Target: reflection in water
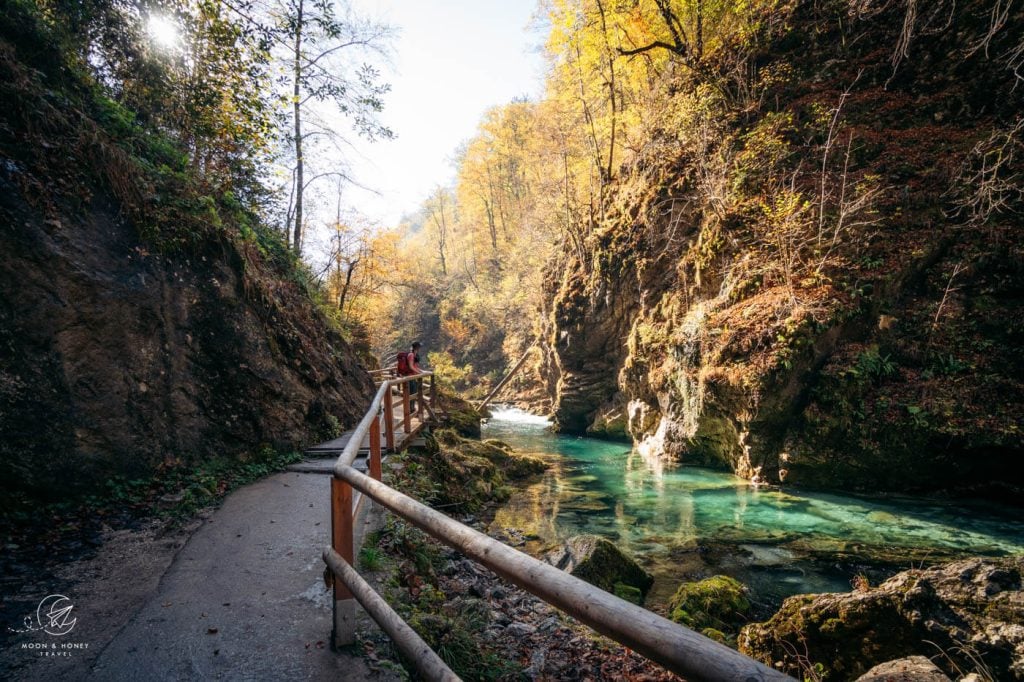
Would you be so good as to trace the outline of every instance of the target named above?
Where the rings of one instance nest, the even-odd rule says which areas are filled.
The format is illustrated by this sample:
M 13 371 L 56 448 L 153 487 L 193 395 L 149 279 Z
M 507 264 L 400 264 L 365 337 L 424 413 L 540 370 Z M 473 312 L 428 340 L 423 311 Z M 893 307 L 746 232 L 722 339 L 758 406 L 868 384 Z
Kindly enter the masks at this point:
M 692 467 L 682 467 L 634 452 L 625 444 L 554 435 L 547 430 L 547 421 L 519 411 L 497 408 L 493 419 L 483 427 L 485 437 L 502 439 L 521 451 L 539 455 L 551 466 L 541 479 L 517 492 L 497 513 L 495 525 L 522 529 L 532 541 L 529 549 L 536 551 L 577 533 L 594 533 L 608 538 L 641 560 L 662 581 L 681 576 L 682 553 L 711 545 L 731 547 L 715 568 L 725 570 L 731 563 L 749 581 L 751 568 L 785 567 L 784 574 L 773 573 L 770 581 L 784 584 L 784 592 L 849 590 L 848 576 L 817 567 L 804 560 L 808 556 L 874 559 L 896 557 L 907 563 L 913 558 L 967 555 L 1001 555 L 1024 552 L 1024 523 L 1012 512 L 981 503 L 955 505 L 916 499 L 884 500 L 751 487 L 747 482 L 729 474 Z

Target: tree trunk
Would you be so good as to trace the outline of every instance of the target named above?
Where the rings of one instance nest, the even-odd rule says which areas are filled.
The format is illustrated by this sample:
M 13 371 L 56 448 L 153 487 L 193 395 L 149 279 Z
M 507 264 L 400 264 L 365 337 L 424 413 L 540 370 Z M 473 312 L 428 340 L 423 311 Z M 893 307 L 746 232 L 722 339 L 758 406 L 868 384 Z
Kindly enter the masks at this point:
M 348 264 L 347 269 L 346 278 L 340 294 L 338 308 L 340 312 L 344 313 L 344 308 L 348 291 L 350 286 L 354 271 L 360 259 L 355 259 Z
M 304 173 L 302 143 L 301 110 L 301 89 L 302 67 L 301 56 L 304 0 L 298 0 L 294 48 L 294 85 L 293 94 L 295 147 L 296 157 L 295 216 L 293 235 L 293 247 L 297 255 L 301 255 L 302 241 Z
M 488 222 L 488 226 L 493 252 L 497 253 L 498 248 L 497 243 L 497 232 L 495 219 L 494 204 L 495 193 L 490 164 L 487 165 L 488 198 L 484 199 L 484 203 Z
M 702 0 L 696 0 L 696 26 L 695 30 L 696 50 L 696 57 L 699 62 L 703 58 L 703 4 Z

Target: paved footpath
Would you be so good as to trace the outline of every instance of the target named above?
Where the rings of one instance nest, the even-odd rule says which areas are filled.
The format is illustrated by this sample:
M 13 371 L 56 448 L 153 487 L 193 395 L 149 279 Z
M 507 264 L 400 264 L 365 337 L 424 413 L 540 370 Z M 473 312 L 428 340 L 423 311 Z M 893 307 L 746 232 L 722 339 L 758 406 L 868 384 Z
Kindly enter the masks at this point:
M 229 494 L 221 507 L 191 536 L 162 577 L 155 592 L 98 657 L 87 679 L 110 680 L 337 680 L 389 679 L 370 671 L 360 657 L 331 651 L 329 644 L 332 616 L 331 594 L 324 585 L 321 551 L 329 541 L 329 476 L 306 473 L 279 473 Z

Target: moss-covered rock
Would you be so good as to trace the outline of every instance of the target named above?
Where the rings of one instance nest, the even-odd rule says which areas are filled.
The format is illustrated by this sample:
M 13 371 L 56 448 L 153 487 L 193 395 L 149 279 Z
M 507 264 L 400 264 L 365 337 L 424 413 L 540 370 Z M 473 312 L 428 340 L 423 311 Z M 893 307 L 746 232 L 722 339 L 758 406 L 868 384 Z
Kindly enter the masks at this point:
M 482 458 L 494 464 L 505 479 L 517 479 L 543 472 L 547 466 L 544 461 L 535 456 L 517 453 L 507 444 L 501 441 L 492 439 L 481 441 L 461 437 L 454 429 L 442 429 L 437 432 L 435 437 L 439 445 L 450 451 L 455 450 L 462 456 Z
M 728 644 L 729 640 L 725 634 L 719 630 L 710 627 L 708 628 L 704 628 L 701 632 L 704 636 L 717 642 L 724 644 Z
M 638 605 L 643 605 L 643 594 L 639 588 L 616 581 L 613 588 L 613 592 L 617 597 Z
M 718 575 L 700 581 L 684 583 L 678 589 L 669 602 L 670 614 L 671 619 L 690 628 L 699 630 L 732 631 L 745 621 L 751 607 L 746 595 L 746 589 L 740 582 L 728 576 Z
M 913 656 L 884 663 L 874 667 L 864 675 L 857 678 L 856 682 L 950 682 L 950 678 L 943 673 L 931 660 L 923 656 Z
M 767 622 L 744 627 L 739 638 L 739 651 L 770 664 L 780 663 L 787 672 L 798 675 L 809 664 L 819 664 L 830 679 L 852 679 L 883 662 L 915 654 L 931 657 L 947 674 L 959 677 L 965 672 L 978 670 L 991 679 L 1024 680 L 1024 592 L 1021 587 L 1024 556 L 1001 559 L 972 559 L 923 570 L 903 571 L 876 588 L 841 594 L 801 595 L 787 599 L 778 613 Z
M 592 535 L 578 535 L 568 539 L 563 546 L 548 553 L 545 558 L 549 563 L 609 592 L 625 596 L 627 586 L 639 591 L 640 603 L 653 583 L 653 578 L 631 558 L 626 555 L 608 540 Z
M 537 457 L 518 455 L 508 446 L 497 441 L 483 442 L 464 438 L 452 429 L 441 429 L 426 438 L 426 447 L 403 456 L 402 466 L 390 472 L 392 483 L 423 502 L 444 508 L 446 512 L 476 512 L 493 503 L 504 501 L 511 493 L 505 481 L 541 472 L 547 465 Z
M 481 435 L 481 418 L 491 416 L 485 409 L 483 414 L 475 409 L 471 403 L 455 395 L 442 391 L 438 397 L 439 403 L 445 415 L 447 427 L 464 437 L 480 439 Z

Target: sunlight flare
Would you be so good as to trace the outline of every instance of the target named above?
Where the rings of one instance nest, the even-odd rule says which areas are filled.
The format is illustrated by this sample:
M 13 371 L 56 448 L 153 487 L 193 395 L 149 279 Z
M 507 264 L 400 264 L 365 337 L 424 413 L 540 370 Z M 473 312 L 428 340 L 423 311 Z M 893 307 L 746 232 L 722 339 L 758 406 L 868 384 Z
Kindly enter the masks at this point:
M 147 25 L 147 31 L 151 40 L 156 47 L 166 50 L 174 49 L 179 46 L 181 40 L 180 29 L 176 22 L 166 16 L 156 15 L 151 15 L 148 20 Z

